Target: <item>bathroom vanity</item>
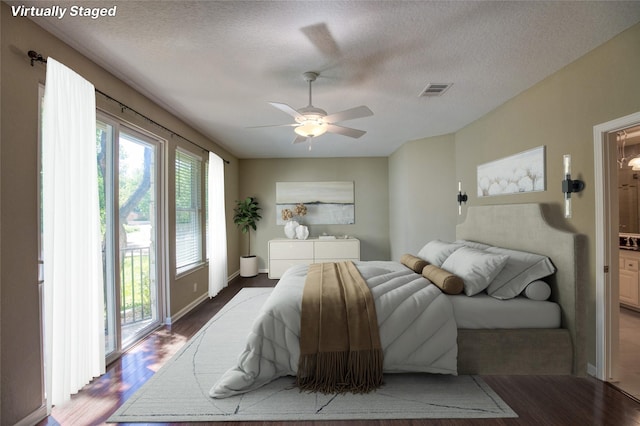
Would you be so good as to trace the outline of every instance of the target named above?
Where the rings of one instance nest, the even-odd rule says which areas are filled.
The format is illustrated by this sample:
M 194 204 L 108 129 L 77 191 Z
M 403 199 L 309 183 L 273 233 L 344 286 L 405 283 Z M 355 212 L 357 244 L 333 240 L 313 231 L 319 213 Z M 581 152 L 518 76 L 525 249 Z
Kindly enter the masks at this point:
M 619 293 L 620 303 L 625 306 L 636 310 L 640 310 L 640 276 L 639 272 L 640 258 L 640 235 L 636 234 L 620 234 L 619 265 Z

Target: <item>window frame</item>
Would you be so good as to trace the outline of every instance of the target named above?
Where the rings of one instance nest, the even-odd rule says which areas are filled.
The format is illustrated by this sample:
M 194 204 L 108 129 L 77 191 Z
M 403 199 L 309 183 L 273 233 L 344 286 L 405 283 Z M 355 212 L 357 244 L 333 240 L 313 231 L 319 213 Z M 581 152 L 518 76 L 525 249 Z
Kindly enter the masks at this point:
M 205 216 L 203 211 L 205 200 L 203 194 L 206 188 L 206 182 L 204 182 L 204 168 L 206 163 L 202 156 L 178 146 L 175 148 L 174 171 L 174 186 L 175 194 L 173 206 L 174 206 L 175 244 L 174 258 L 176 280 L 203 267 L 207 263 L 205 237 L 206 229 Z M 196 235 L 194 239 L 197 244 L 196 255 L 197 259 L 193 259 L 188 263 L 179 265 L 178 229 L 178 218 L 181 211 L 191 212 L 195 214 L 197 224 Z M 197 185 L 197 189 L 191 188 L 191 193 L 196 195 L 195 206 L 192 205 L 188 208 L 179 207 L 178 198 L 178 188 L 179 178 L 177 166 L 179 156 L 184 156 L 196 161 L 198 166 L 198 176 L 190 178 Z

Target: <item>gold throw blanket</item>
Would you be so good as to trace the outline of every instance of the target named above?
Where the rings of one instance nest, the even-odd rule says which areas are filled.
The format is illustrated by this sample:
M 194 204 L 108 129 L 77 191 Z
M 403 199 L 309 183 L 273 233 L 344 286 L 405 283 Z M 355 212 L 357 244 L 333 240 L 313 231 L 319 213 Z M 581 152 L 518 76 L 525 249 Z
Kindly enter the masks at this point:
M 345 392 L 366 393 L 381 386 L 383 358 L 374 302 L 370 290 L 355 265 L 351 261 L 345 262 L 314 264 L 310 265 L 303 292 L 301 317 L 300 354 L 296 384 L 303 390 L 318 391 L 325 393 Z

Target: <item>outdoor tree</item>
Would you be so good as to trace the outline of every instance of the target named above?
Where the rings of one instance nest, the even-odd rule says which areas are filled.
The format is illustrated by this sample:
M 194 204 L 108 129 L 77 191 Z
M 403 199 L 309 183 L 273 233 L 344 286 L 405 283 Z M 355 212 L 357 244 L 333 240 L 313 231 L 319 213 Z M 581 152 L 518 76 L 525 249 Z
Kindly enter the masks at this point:
M 148 217 L 149 213 L 147 208 L 140 208 L 141 202 L 147 197 L 149 197 L 149 190 L 151 186 L 151 172 L 152 150 L 145 147 L 143 157 L 143 163 L 140 175 L 133 177 L 129 177 L 125 174 L 120 176 L 120 196 L 118 213 L 119 219 L 119 232 L 120 248 L 126 247 L 127 243 L 127 238 L 124 226 L 130 214 L 135 211 L 140 210 L 143 215 Z M 99 145 L 97 158 L 100 199 L 100 207 L 101 221 L 104 225 L 106 221 L 105 178 L 107 169 L 107 132 L 97 130 L 97 138 Z M 146 207 L 149 203 L 141 203 Z M 103 235 L 105 231 L 103 228 Z

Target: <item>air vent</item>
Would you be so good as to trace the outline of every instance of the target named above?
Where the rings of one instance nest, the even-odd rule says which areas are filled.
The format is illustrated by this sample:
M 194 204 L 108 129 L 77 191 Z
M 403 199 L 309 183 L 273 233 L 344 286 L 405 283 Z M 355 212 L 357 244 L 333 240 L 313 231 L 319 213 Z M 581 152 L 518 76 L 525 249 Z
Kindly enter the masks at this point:
M 421 96 L 431 97 L 440 96 L 449 89 L 452 85 L 452 83 L 429 83 L 423 90 L 420 95 Z

